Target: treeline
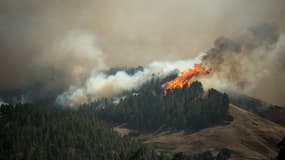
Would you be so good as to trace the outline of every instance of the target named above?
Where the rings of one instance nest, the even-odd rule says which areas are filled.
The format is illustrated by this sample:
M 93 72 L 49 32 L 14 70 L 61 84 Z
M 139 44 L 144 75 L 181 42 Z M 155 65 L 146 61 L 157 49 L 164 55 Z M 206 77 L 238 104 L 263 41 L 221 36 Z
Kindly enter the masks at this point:
M 95 118 L 94 113 L 79 111 L 75 111 L 54 109 L 36 106 L 29 104 L 19 104 L 15 105 L 2 105 L 0 111 L 0 159 L 6 160 L 13 159 L 41 160 L 56 159 L 64 160 L 65 159 L 70 160 L 74 159 L 78 160 L 82 159 L 111 160 L 127 160 L 131 158 L 136 151 L 143 147 L 140 143 L 133 139 L 126 137 L 121 137 L 113 130 L 104 126 Z M 151 155 L 151 152 L 145 152 L 144 155 Z
M 174 154 L 168 155 L 170 154 L 161 154 L 157 156 L 153 156 L 151 160 L 226 160 L 230 158 L 231 157 L 231 153 L 229 149 L 224 148 L 222 149 L 221 149 L 217 155 L 218 156 L 214 156 L 210 151 L 206 151 L 202 153 L 194 155 L 187 155 L 181 152 Z M 148 160 L 148 157 L 145 156 L 144 151 L 145 150 L 141 149 L 137 151 L 130 160 Z
M 174 155 L 170 154 L 158 154 L 149 146 L 143 145 L 137 140 L 127 136 L 123 137 L 120 136 L 110 128 L 105 127 L 104 125 L 95 118 L 94 112 L 65 110 L 41 107 L 30 104 L 18 104 L 16 105 L 1 105 L 0 110 L 0 160 L 26 160 L 47 160 L 52 159 L 65 160 L 94 160 L 92 159 L 101 160 L 224 160 L 212 156 L 211 152 L 206 152 L 193 156 L 186 156 L 180 153 Z M 228 157 L 229 152 L 224 152 L 222 149 L 220 153 L 224 157 Z
M 81 109 L 94 109 L 98 117 L 103 120 L 113 123 L 127 123 L 128 127 L 135 129 L 144 130 L 148 131 L 157 129 L 162 126 L 179 129 L 187 129 L 196 130 L 214 125 L 225 120 L 231 120 L 231 118 L 228 114 L 229 100 L 227 95 L 219 92 L 217 90 L 211 89 L 205 92 L 201 83 L 197 81 L 193 82 L 190 87 L 185 86 L 181 89 L 169 90 L 165 96 L 163 92 L 162 83 L 159 79 L 154 79 L 149 83 L 145 84 L 140 90 L 133 92 L 127 96 L 123 97 L 118 101 L 114 101 L 113 99 L 105 99 L 81 107 Z

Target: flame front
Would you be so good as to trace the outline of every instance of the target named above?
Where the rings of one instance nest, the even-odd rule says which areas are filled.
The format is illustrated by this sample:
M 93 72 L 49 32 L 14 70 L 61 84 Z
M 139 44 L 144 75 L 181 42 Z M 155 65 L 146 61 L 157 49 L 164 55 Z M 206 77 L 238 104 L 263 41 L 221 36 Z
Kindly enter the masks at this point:
M 208 74 L 210 73 L 210 69 L 207 69 L 200 64 L 195 64 L 193 69 L 190 69 L 187 71 L 180 73 L 180 75 L 173 80 L 167 83 L 164 88 L 164 92 L 165 96 L 168 90 L 172 90 L 177 88 L 181 88 L 185 85 L 187 85 L 189 88 L 191 84 L 191 81 L 192 77 L 197 76 L 200 74 Z

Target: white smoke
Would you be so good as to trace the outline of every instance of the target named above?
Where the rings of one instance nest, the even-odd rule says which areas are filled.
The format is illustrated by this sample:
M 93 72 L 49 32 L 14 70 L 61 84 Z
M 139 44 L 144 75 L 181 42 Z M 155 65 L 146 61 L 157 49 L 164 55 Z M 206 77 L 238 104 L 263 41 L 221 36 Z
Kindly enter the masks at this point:
M 0 97 L 0 106 L 3 105 L 7 105 L 6 101 L 5 103 Z
M 138 71 L 131 75 L 123 71 L 119 71 L 112 75 L 108 75 L 102 72 L 96 72 L 91 75 L 83 85 L 79 86 L 72 86 L 68 90 L 57 97 L 56 103 L 64 106 L 75 107 L 82 104 L 94 101 L 95 100 L 104 97 L 116 96 L 123 92 L 132 90 L 137 89 L 147 82 L 151 80 L 153 76 L 157 76 L 158 78 L 162 78 L 168 75 L 172 72 L 176 70 L 180 72 L 188 69 L 196 63 L 201 63 L 201 60 L 204 53 L 201 53 L 199 56 L 193 59 L 185 60 L 173 61 L 175 62 L 168 61 L 154 62 L 146 66 L 143 71 Z

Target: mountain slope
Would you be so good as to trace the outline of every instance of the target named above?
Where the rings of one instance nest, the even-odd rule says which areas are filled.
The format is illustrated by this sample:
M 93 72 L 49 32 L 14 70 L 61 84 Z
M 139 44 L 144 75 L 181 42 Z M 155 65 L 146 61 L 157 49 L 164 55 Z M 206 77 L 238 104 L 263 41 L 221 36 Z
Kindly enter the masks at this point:
M 263 101 L 259 99 L 254 98 L 246 95 L 231 91 L 228 91 L 227 94 L 229 95 L 230 101 L 233 104 L 248 111 L 252 112 L 260 116 L 270 120 L 283 126 L 285 126 L 285 117 L 284 119 L 285 111 L 285 107 L 277 106 L 278 105 L 273 105 L 269 103 Z
M 229 99 L 227 95 L 214 89 L 204 90 L 202 84 L 197 81 L 193 82 L 189 88 L 186 84 L 181 88 L 169 90 L 165 93 L 161 86 L 161 81 L 153 79 L 153 81 L 147 84 L 135 93 L 129 95 L 123 98 L 116 103 L 111 100 L 107 100 L 103 102 L 99 102 L 86 106 L 82 106 L 82 108 L 86 108 L 90 110 L 95 110 L 97 117 L 110 123 L 120 124 L 125 123 L 130 128 L 142 131 L 149 131 L 151 132 L 163 126 L 171 128 L 193 130 L 197 130 L 218 124 L 227 120 L 231 120 L 233 118 L 228 115 Z M 104 107 L 100 107 L 100 104 L 104 104 Z
M 149 135 L 145 137 L 147 143 L 153 143 L 160 144 L 160 146 L 166 146 L 164 145 L 175 146 L 172 148 L 168 147 L 171 151 L 180 152 L 191 153 L 196 153 L 204 151 L 209 149 L 215 152 L 222 148 L 228 148 L 233 151 L 232 158 L 237 160 L 248 159 L 257 160 L 268 159 L 271 157 L 275 157 L 276 153 L 276 145 L 278 141 L 282 139 L 285 134 L 285 128 L 275 123 L 232 105 L 230 105 L 229 112 L 234 118 L 234 121 L 227 125 L 222 125 L 204 129 L 194 133 L 187 133 L 182 131 L 178 132 L 162 132 L 155 134 Z

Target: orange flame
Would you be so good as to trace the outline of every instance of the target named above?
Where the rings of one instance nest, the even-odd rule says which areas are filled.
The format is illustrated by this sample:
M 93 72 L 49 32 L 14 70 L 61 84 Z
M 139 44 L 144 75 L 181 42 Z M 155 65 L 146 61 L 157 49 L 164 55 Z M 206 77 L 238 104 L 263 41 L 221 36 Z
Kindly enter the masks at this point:
M 190 69 L 187 71 L 180 73 L 180 75 L 173 80 L 167 83 L 164 88 L 164 92 L 165 96 L 168 90 L 172 90 L 177 88 L 181 88 L 185 85 L 187 85 L 189 88 L 191 84 L 191 81 L 192 77 L 197 76 L 200 74 L 208 74 L 210 73 L 210 69 L 207 69 L 200 64 L 195 64 L 193 69 Z

